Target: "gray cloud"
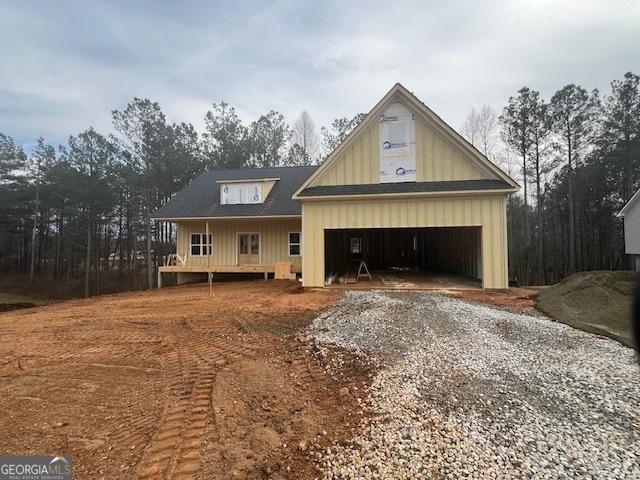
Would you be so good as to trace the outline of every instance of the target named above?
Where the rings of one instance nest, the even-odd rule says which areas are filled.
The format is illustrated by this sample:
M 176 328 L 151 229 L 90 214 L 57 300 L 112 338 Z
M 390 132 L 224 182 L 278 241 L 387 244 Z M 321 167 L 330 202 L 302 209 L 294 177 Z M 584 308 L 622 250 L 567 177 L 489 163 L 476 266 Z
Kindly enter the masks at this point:
M 462 2 L 300 2 L 288 0 L 268 3 L 252 2 L 233 7 L 230 2 L 5 2 L 0 17 L 0 130 L 29 146 L 40 134 L 54 143 L 64 142 L 67 135 L 77 133 L 90 125 L 108 133 L 111 129 L 110 110 L 123 107 L 135 95 L 159 101 L 171 121 L 188 121 L 201 128 L 203 115 L 213 101 L 225 100 L 235 106 L 247 122 L 270 109 L 278 109 L 291 120 L 303 109 L 309 110 L 318 125 L 329 123 L 332 118 L 368 110 L 397 80 L 401 82 L 456 128 L 471 107 L 489 104 L 499 111 L 510 95 L 523 85 L 538 89 L 547 97 L 568 82 L 606 90 L 610 81 L 630 70 L 640 71 L 637 41 L 640 28 L 640 3 L 636 1 L 554 1 L 550 0 Z

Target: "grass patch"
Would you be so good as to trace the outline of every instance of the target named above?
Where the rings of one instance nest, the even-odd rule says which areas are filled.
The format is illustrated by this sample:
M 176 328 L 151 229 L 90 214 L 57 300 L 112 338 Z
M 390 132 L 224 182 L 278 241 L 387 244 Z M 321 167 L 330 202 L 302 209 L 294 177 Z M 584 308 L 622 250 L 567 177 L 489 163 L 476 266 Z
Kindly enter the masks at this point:
M 23 308 L 30 308 L 45 304 L 45 300 L 36 298 L 29 296 L 20 294 L 4 292 L 0 292 L 0 312 L 8 311 Z
M 0 304 L 28 303 L 39 304 L 44 304 L 45 302 L 44 300 L 25 295 L 10 293 L 6 293 L 0 292 Z

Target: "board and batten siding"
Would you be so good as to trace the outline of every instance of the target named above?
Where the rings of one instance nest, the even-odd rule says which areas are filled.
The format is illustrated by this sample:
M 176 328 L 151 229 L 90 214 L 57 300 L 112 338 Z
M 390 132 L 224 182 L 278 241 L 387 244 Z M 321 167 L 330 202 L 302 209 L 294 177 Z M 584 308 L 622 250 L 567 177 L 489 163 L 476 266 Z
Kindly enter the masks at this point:
M 301 218 L 278 219 L 266 218 L 249 220 L 235 219 L 213 219 L 209 221 L 209 233 L 213 234 L 213 246 L 210 264 L 224 266 L 237 265 L 237 233 L 260 233 L 261 239 L 261 264 L 273 264 L 277 261 L 289 261 L 294 265 L 301 265 L 301 256 L 289 256 L 288 247 L 288 232 L 301 232 Z M 195 233 L 205 233 L 206 226 L 204 221 L 183 221 L 178 223 L 177 238 L 177 253 L 183 257 L 188 254 L 187 266 L 207 266 L 207 256 L 192 256 L 190 250 L 190 234 Z
M 640 255 L 640 213 L 639 202 L 636 201 L 625 214 L 624 219 L 625 254 Z
M 471 195 L 452 197 L 370 200 L 309 201 L 303 202 L 302 239 L 303 261 L 302 267 L 303 287 L 324 287 L 325 265 L 324 229 L 366 228 L 406 228 L 476 226 L 481 227 L 481 238 L 482 260 L 481 269 L 484 288 L 508 288 L 506 205 L 506 195 Z
M 479 179 L 492 178 L 461 151 L 424 122 L 420 117 L 416 116 L 416 178 L 417 182 Z M 313 181 L 310 186 L 365 184 L 375 184 L 380 183 L 379 174 L 380 169 L 379 148 L 379 122 L 375 122 L 366 129 L 360 133 L 323 174 Z

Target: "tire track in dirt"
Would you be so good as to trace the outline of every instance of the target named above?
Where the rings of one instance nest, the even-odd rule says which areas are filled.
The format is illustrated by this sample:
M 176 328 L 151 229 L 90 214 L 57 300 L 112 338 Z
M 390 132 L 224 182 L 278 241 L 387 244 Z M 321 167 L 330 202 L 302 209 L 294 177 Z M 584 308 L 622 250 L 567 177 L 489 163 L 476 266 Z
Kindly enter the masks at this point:
M 230 340 L 223 341 L 213 337 L 212 332 L 202 332 L 183 322 L 177 322 L 168 334 L 166 342 L 172 342 L 171 351 L 167 354 L 165 369 L 170 380 L 163 416 L 155 434 L 147 446 L 140 461 L 138 474 L 141 480 L 161 479 L 184 480 L 194 478 L 200 469 L 202 452 L 208 429 L 214 421 L 212 413 L 211 394 L 217 370 L 228 363 L 245 358 L 254 358 L 259 347 L 249 346 L 241 342 Z
M 0 369 L 5 385 L 0 390 L 3 409 L 13 413 L 0 419 L 0 428 L 17 433 L 0 439 L 3 451 L 18 453 L 30 449 L 73 453 L 77 478 L 158 479 L 219 478 L 233 462 L 242 479 L 261 472 L 266 464 L 294 462 L 296 474 L 281 470 L 286 478 L 301 478 L 299 467 L 307 468 L 307 457 L 293 447 L 282 450 L 281 443 L 295 446 L 303 438 L 316 437 L 315 428 L 306 422 L 291 424 L 291 418 L 320 418 L 326 431 L 341 429 L 343 408 L 325 416 L 325 410 L 334 406 L 333 384 L 326 382 L 321 358 L 312 358 L 310 350 L 300 347 L 293 334 L 308 322 L 311 309 L 323 306 L 334 296 L 315 292 L 289 298 L 283 285 L 258 283 L 220 286 L 217 298 L 212 302 L 206 288 L 196 287 L 139 294 L 127 294 L 121 298 L 103 298 L 0 316 L 0 330 L 9 341 L 0 346 Z M 248 289 L 264 302 L 244 304 Z M 331 405 L 320 407 L 318 399 L 329 398 Z M 308 361 L 293 361 L 306 356 Z
M 144 479 L 158 479 L 171 478 L 171 470 L 177 462 L 184 430 L 189 422 L 193 405 L 195 385 L 200 376 L 200 367 L 192 360 L 191 355 L 186 355 L 182 349 L 177 348 L 168 354 L 166 368 L 170 379 L 163 415 L 156 433 L 147 446 L 140 463 L 139 478 Z M 202 390 L 201 383 L 198 388 Z
M 305 385 L 318 381 L 323 381 L 325 374 L 324 368 L 316 363 L 309 360 L 303 356 L 300 356 L 292 361 L 292 377 L 298 382 Z
M 156 429 L 158 421 L 157 415 L 150 413 L 136 416 L 132 415 L 127 417 L 118 425 L 114 431 L 109 434 L 109 438 L 117 445 L 131 446 L 138 445 L 145 445 L 150 437 Z

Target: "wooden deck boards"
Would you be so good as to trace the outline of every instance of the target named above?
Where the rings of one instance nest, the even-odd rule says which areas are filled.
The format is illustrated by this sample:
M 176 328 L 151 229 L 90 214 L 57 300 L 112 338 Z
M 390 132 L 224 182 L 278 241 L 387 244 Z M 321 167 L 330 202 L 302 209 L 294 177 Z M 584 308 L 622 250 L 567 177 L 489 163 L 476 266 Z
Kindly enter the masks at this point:
M 208 273 L 206 272 L 218 273 L 275 273 L 275 264 L 257 264 L 255 265 L 212 265 L 208 267 L 206 265 L 202 266 L 192 266 L 188 265 L 184 266 L 178 266 L 174 265 L 170 266 L 159 266 L 159 273 Z M 301 266 L 291 264 L 291 271 L 297 273 L 301 273 Z

